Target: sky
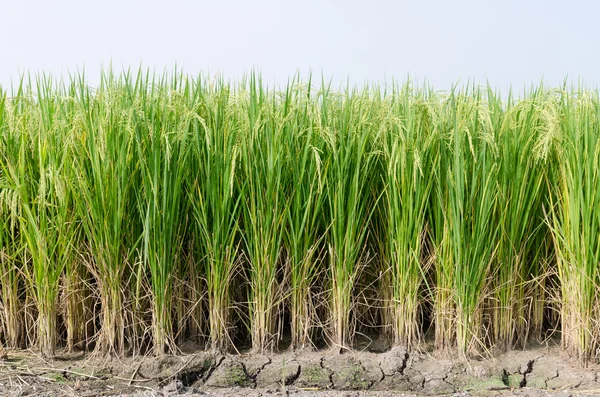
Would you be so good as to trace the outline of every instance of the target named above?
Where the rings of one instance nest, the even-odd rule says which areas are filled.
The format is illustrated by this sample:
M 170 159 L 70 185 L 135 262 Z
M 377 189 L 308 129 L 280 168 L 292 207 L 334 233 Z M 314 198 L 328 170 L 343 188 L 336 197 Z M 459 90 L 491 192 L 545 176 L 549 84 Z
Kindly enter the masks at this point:
M 203 72 L 235 80 L 252 69 L 259 70 L 267 84 L 283 84 L 297 72 L 305 76 L 310 72 L 331 79 L 336 84 L 347 82 L 358 85 L 411 78 L 420 82 L 427 82 L 437 89 L 449 89 L 453 84 L 470 82 L 489 83 L 500 90 L 519 89 L 544 81 L 552 86 L 562 84 L 566 78 L 594 87 L 600 86 L 600 1 L 511 0 L 455 0 L 369 1 L 297 0 L 198 1 L 184 0 L 158 1 L 118 0 L 91 1 L 79 0 L 0 0 L 0 85 L 8 88 L 23 72 L 44 72 L 57 76 L 84 70 L 91 85 L 96 84 L 102 68 L 111 65 L 116 70 L 142 66 L 159 71 L 172 70 L 175 64 L 189 75 Z

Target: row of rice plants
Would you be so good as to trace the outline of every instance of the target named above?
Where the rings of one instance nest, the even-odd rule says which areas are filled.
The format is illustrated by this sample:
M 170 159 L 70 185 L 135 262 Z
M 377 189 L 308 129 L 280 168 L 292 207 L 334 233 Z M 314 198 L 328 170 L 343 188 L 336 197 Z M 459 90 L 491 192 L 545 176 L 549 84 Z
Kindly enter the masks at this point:
M 24 78 L 10 92 L 0 89 L 0 341 L 11 348 L 36 346 L 48 357 L 59 347 L 92 349 L 101 354 L 176 353 L 189 340 L 218 349 L 236 349 L 248 342 L 255 351 L 273 350 L 287 342 L 291 349 L 312 348 L 324 342 L 339 349 L 352 348 L 357 333 L 370 333 L 410 348 L 430 342 L 440 351 L 457 351 L 463 357 L 522 346 L 553 328 L 561 328 L 563 347 L 584 360 L 595 357 L 598 338 L 598 266 L 600 258 L 599 101 L 596 91 L 534 88 L 519 98 L 503 97 L 488 88 L 469 86 L 444 93 L 410 84 L 333 90 L 328 84 L 294 78 L 282 89 L 269 89 L 255 72 L 238 83 L 177 73 L 158 75 L 146 71 L 115 73 L 107 71 L 96 88 L 87 87 L 84 75 L 60 82 L 46 76 Z M 361 319 L 366 298 L 375 319 L 366 325 Z

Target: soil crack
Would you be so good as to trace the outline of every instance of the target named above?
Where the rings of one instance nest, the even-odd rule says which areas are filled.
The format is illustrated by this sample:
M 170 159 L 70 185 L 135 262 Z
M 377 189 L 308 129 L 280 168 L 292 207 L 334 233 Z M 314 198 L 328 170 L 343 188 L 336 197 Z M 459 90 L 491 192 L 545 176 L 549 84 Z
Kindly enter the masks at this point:
M 251 376 L 247 371 L 246 373 L 250 379 L 255 380 L 258 376 L 266 367 L 272 363 L 272 361 L 271 357 L 267 357 L 268 361 L 256 369 L 256 372 Z M 245 364 L 242 363 L 243 367 L 246 372 L 246 368 Z
M 442 382 L 443 381 L 448 384 L 448 385 L 452 387 L 452 388 L 456 393 L 456 388 L 453 383 L 448 380 L 448 379 L 450 376 L 452 371 L 451 370 L 442 378 Z
M 239 362 L 244 373 L 247 379 L 251 381 L 252 383 L 252 388 L 256 388 L 256 379 L 255 375 L 254 377 L 250 375 L 244 362 L 242 361 Z M 258 369 L 257 374 L 261 371 L 259 370 Z
M 283 379 L 283 385 L 286 386 L 293 385 L 296 380 L 300 377 L 301 373 L 301 366 L 302 365 L 298 364 L 298 368 L 296 372 L 290 376 L 286 378 Z
M 215 364 L 211 366 L 210 367 L 203 378 L 201 378 L 204 383 L 208 380 L 216 369 L 222 364 L 225 359 L 225 356 L 221 355 L 215 360 Z
M 535 361 L 536 360 L 529 360 L 527 364 L 527 366 L 526 370 L 522 373 L 523 377 L 519 385 L 520 388 L 526 387 L 527 385 L 527 375 L 531 373 L 532 373 L 534 367 Z
M 408 364 L 408 361 L 410 357 L 408 352 L 406 351 L 405 351 L 402 362 L 401 366 L 398 371 L 401 374 L 399 375 L 404 375 L 404 371 L 406 368 Z
M 364 377 L 367 378 L 367 369 L 362 362 L 363 361 L 357 360 L 358 363 L 362 369 Z M 364 381 L 368 382 L 367 384 L 367 388 L 365 389 L 370 389 L 373 385 L 375 382 L 374 380 L 370 379 L 368 379 L 368 381 L 365 379 L 361 379 Z
M 502 380 L 503 384 L 507 387 L 510 387 L 509 376 L 509 372 L 505 369 L 503 369 L 502 372 Z
M 328 388 L 331 389 L 335 388 L 334 387 L 334 383 L 333 376 L 334 375 L 333 371 L 328 371 L 329 373 L 329 380 L 330 384 Z M 321 357 L 319 362 L 320 366 L 323 370 L 327 370 L 326 369 L 324 362 L 325 358 L 323 357 Z
M 554 379 L 556 379 L 560 377 L 559 371 L 557 368 L 556 373 L 556 375 L 547 379 L 544 381 L 546 389 L 547 387 L 548 389 L 548 382 Z

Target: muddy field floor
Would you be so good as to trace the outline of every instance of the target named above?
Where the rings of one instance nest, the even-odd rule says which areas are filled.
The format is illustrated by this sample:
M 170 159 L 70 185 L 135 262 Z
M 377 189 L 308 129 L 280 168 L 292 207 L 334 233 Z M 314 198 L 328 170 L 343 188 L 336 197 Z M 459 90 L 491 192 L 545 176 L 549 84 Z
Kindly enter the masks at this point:
M 123 359 L 110 359 L 82 354 L 61 354 L 52 361 L 46 361 L 31 351 L 8 351 L 8 359 L 0 362 L 0 396 L 236 396 L 254 397 L 265 396 L 323 396 L 346 397 L 410 395 L 503 396 L 513 395 L 536 396 L 600 395 L 600 365 L 593 363 L 584 368 L 577 361 L 566 356 L 557 347 L 538 347 L 501 354 L 492 359 L 473 360 L 466 362 L 446 356 L 412 352 L 397 347 L 382 353 L 365 351 L 340 354 L 329 350 L 298 353 L 279 353 L 271 355 L 235 355 L 205 352 L 161 357 L 130 357 Z

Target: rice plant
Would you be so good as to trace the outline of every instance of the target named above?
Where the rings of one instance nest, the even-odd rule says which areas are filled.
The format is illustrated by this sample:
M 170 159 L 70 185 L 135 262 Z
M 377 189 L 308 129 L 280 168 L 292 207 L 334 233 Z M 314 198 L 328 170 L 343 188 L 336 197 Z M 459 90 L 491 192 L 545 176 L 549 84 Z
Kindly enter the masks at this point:
M 153 315 L 152 326 L 154 349 L 157 356 L 167 352 L 176 352 L 172 336 L 172 288 L 174 272 L 182 256 L 183 243 L 182 238 L 185 225 L 184 185 L 187 169 L 187 160 L 189 153 L 189 128 L 192 115 L 184 102 L 185 98 L 173 92 L 170 97 L 166 91 L 170 86 L 163 81 L 157 88 L 153 82 L 151 87 L 155 88 L 142 105 L 146 123 L 138 122 L 136 127 L 136 142 L 140 164 L 142 185 L 138 197 L 139 210 L 143 225 L 142 251 L 145 263 L 150 272 L 152 289 Z
M 421 293 L 427 270 L 423 247 L 426 231 L 427 213 L 433 181 L 435 161 L 432 151 L 435 137 L 431 129 L 432 120 L 429 106 L 425 98 L 413 95 L 411 88 L 407 85 L 393 95 L 391 118 L 388 129 L 384 135 L 385 190 L 384 195 L 385 208 L 384 218 L 387 234 L 385 245 L 384 274 L 385 284 L 390 290 L 386 305 L 387 317 L 393 319 L 391 332 L 395 343 L 410 347 L 420 339 L 419 308 L 424 299 Z
M 233 92 L 221 81 L 213 91 L 205 86 L 205 81 L 200 81 L 197 89 L 200 103 L 196 116 L 192 121 L 194 156 L 194 169 L 198 172 L 193 178 L 193 188 L 190 193 L 190 199 L 196 224 L 196 242 L 201 251 L 199 255 L 202 259 L 202 272 L 205 276 L 208 296 L 208 312 L 210 332 L 210 341 L 212 349 L 223 349 L 231 346 L 232 338 L 230 334 L 232 305 L 230 287 L 239 259 L 239 241 L 240 196 L 235 193 L 235 181 L 240 153 L 241 137 L 235 112 L 237 103 Z
M 379 120 L 373 116 L 377 114 L 369 105 L 366 94 L 347 92 L 345 97 L 325 92 L 322 102 L 322 122 L 328 126 L 325 132 L 327 162 L 326 197 L 328 232 L 327 240 L 329 255 L 329 276 L 331 280 L 330 312 L 331 318 L 331 344 L 342 349 L 351 347 L 354 330 L 352 313 L 354 286 L 365 258 L 368 227 L 378 195 L 369 188 L 374 179 L 372 173 L 376 163 L 373 141 L 375 135 L 379 130 Z
M 125 348 L 125 316 L 124 309 L 126 284 L 124 280 L 128 266 L 139 240 L 132 236 L 136 219 L 132 214 L 134 199 L 133 184 L 136 167 L 134 153 L 134 141 L 138 115 L 135 107 L 146 81 L 141 73 L 134 83 L 124 87 L 110 73 L 104 75 L 100 86 L 94 95 L 82 80 L 77 83 L 77 102 L 79 109 L 74 125 L 77 130 L 77 155 L 74 160 L 75 188 L 78 194 L 74 204 L 81 218 L 85 237 L 92 259 L 87 265 L 96 282 L 101 303 L 100 335 L 96 347 L 97 351 L 109 354 L 123 355 Z
M 488 99 L 493 126 L 499 149 L 498 194 L 498 207 L 499 240 L 497 260 L 493 271 L 495 303 L 492 313 L 493 319 L 494 340 L 497 346 L 503 349 L 509 349 L 516 344 L 525 346 L 530 326 L 528 319 L 529 313 L 534 308 L 530 285 L 536 285 L 538 281 L 531 278 L 542 276 L 540 263 L 542 259 L 537 237 L 545 232 L 546 228 L 541 221 L 543 217 L 542 206 L 546 190 L 546 177 L 544 159 L 548 154 L 549 149 L 544 147 L 544 140 L 556 133 L 554 120 L 547 120 L 550 115 L 546 112 L 548 100 L 542 87 L 531 92 L 528 99 L 520 101 L 515 105 L 510 98 L 505 111 L 499 97 L 489 92 Z
M 18 194 L 22 213 L 19 226 L 27 247 L 26 257 L 29 262 L 23 265 L 25 279 L 37 308 L 37 343 L 44 356 L 53 357 L 57 341 L 57 307 L 59 292 L 59 282 L 66 262 L 70 260 L 73 253 L 73 242 L 77 227 L 72 204 L 72 195 L 68 187 L 70 163 L 71 140 L 65 138 L 66 133 L 59 119 L 55 119 L 61 98 L 53 93 L 53 80 L 44 77 L 36 80 L 37 100 L 37 111 L 31 112 L 23 122 L 30 135 L 21 134 L 19 138 L 17 152 L 12 152 L 13 156 L 6 164 L 4 171 L 14 191 Z
M 438 269 L 437 288 L 441 290 L 435 305 L 439 317 L 435 326 L 442 327 L 436 332 L 441 339 L 437 346 L 443 348 L 455 338 L 459 354 L 463 357 L 480 352 L 483 321 L 482 313 L 486 284 L 493 259 L 496 252 L 498 226 L 493 220 L 497 197 L 496 181 L 497 167 L 497 148 L 487 110 L 481 106 L 480 92 L 476 91 L 473 96 L 452 92 L 447 101 L 449 119 L 440 128 L 441 139 L 443 139 L 441 157 L 437 178 L 438 213 L 443 218 L 436 221 L 442 222 L 439 252 L 436 265 Z M 454 314 L 453 325 L 447 318 L 449 308 Z
M 312 338 L 316 317 L 316 307 L 319 303 L 313 298 L 317 277 L 323 274 L 322 248 L 325 235 L 323 208 L 325 201 L 324 183 L 326 165 L 323 160 L 325 142 L 320 133 L 321 124 L 314 120 L 317 110 L 310 99 L 312 87 L 310 79 L 306 86 L 292 82 L 285 94 L 286 113 L 293 117 L 287 118 L 284 130 L 287 148 L 287 163 L 290 170 L 289 203 L 286 214 L 285 243 L 289 257 L 289 276 L 291 347 L 297 349 L 312 347 L 313 343 Z
M 2 304 L 2 321 L 6 346 L 10 348 L 18 348 L 23 338 L 20 320 L 20 303 L 19 299 L 20 283 L 20 266 L 18 260 L 18 253 L 23 245 L 18 233 L 19 219 L 19 198 L 17 192 L 10 187 L 10 183 L 6 174 L 7 170 L 7 162 L 15 153 L 10 153 L 10 148 L 16 149 L 15 138 L 17 129 L 14 124 L 15 119 L 11 113 L 11 109 L 7 107 L 7 98 L 5 92 L 0 92 L 0 153 L 4 153 L 0 157 L 0 300 Z
M 600 214 L 597 209 L 600 208 L 600 158 L 599 101 L 597 92 L 579 92 L 576 97 L 563 92 L 557 105 L 553 110 L 559 114 L 561 136 L 558 165 L 558 179 L 553 186 L 556 191 L 557 201 L 552 212 L 552 228 L 557 258 L 559 279 L 561 283 L 561 307 L 562 343 L 565 349 L 585 362 L 591 357 L 595 357 L 598 344 L 598 330 L 596 322 L 598 311 L 598 265 L 600 261 Z
M 278 310 L 282 302 L 278 278 L 280 274 L 283 243 L 283 230 L 287 205 L 284 189 L 285 184 L 283 120 L 285 116 L 277 105 L 272 94 L 266 92 L 257 74 L 252 74 L 246 86 L 248 90 L 240 92 L 246 102 L 239 110 L 245 114 L 239 116 L 241 123 L 240 128 L 244 133 L 242 139 L 241 169 L 239 180 L 242 203 L 243 234 L 248 262 L 250 328 L 253 350 L 262 351 L 276 347 L 278 336 Z

